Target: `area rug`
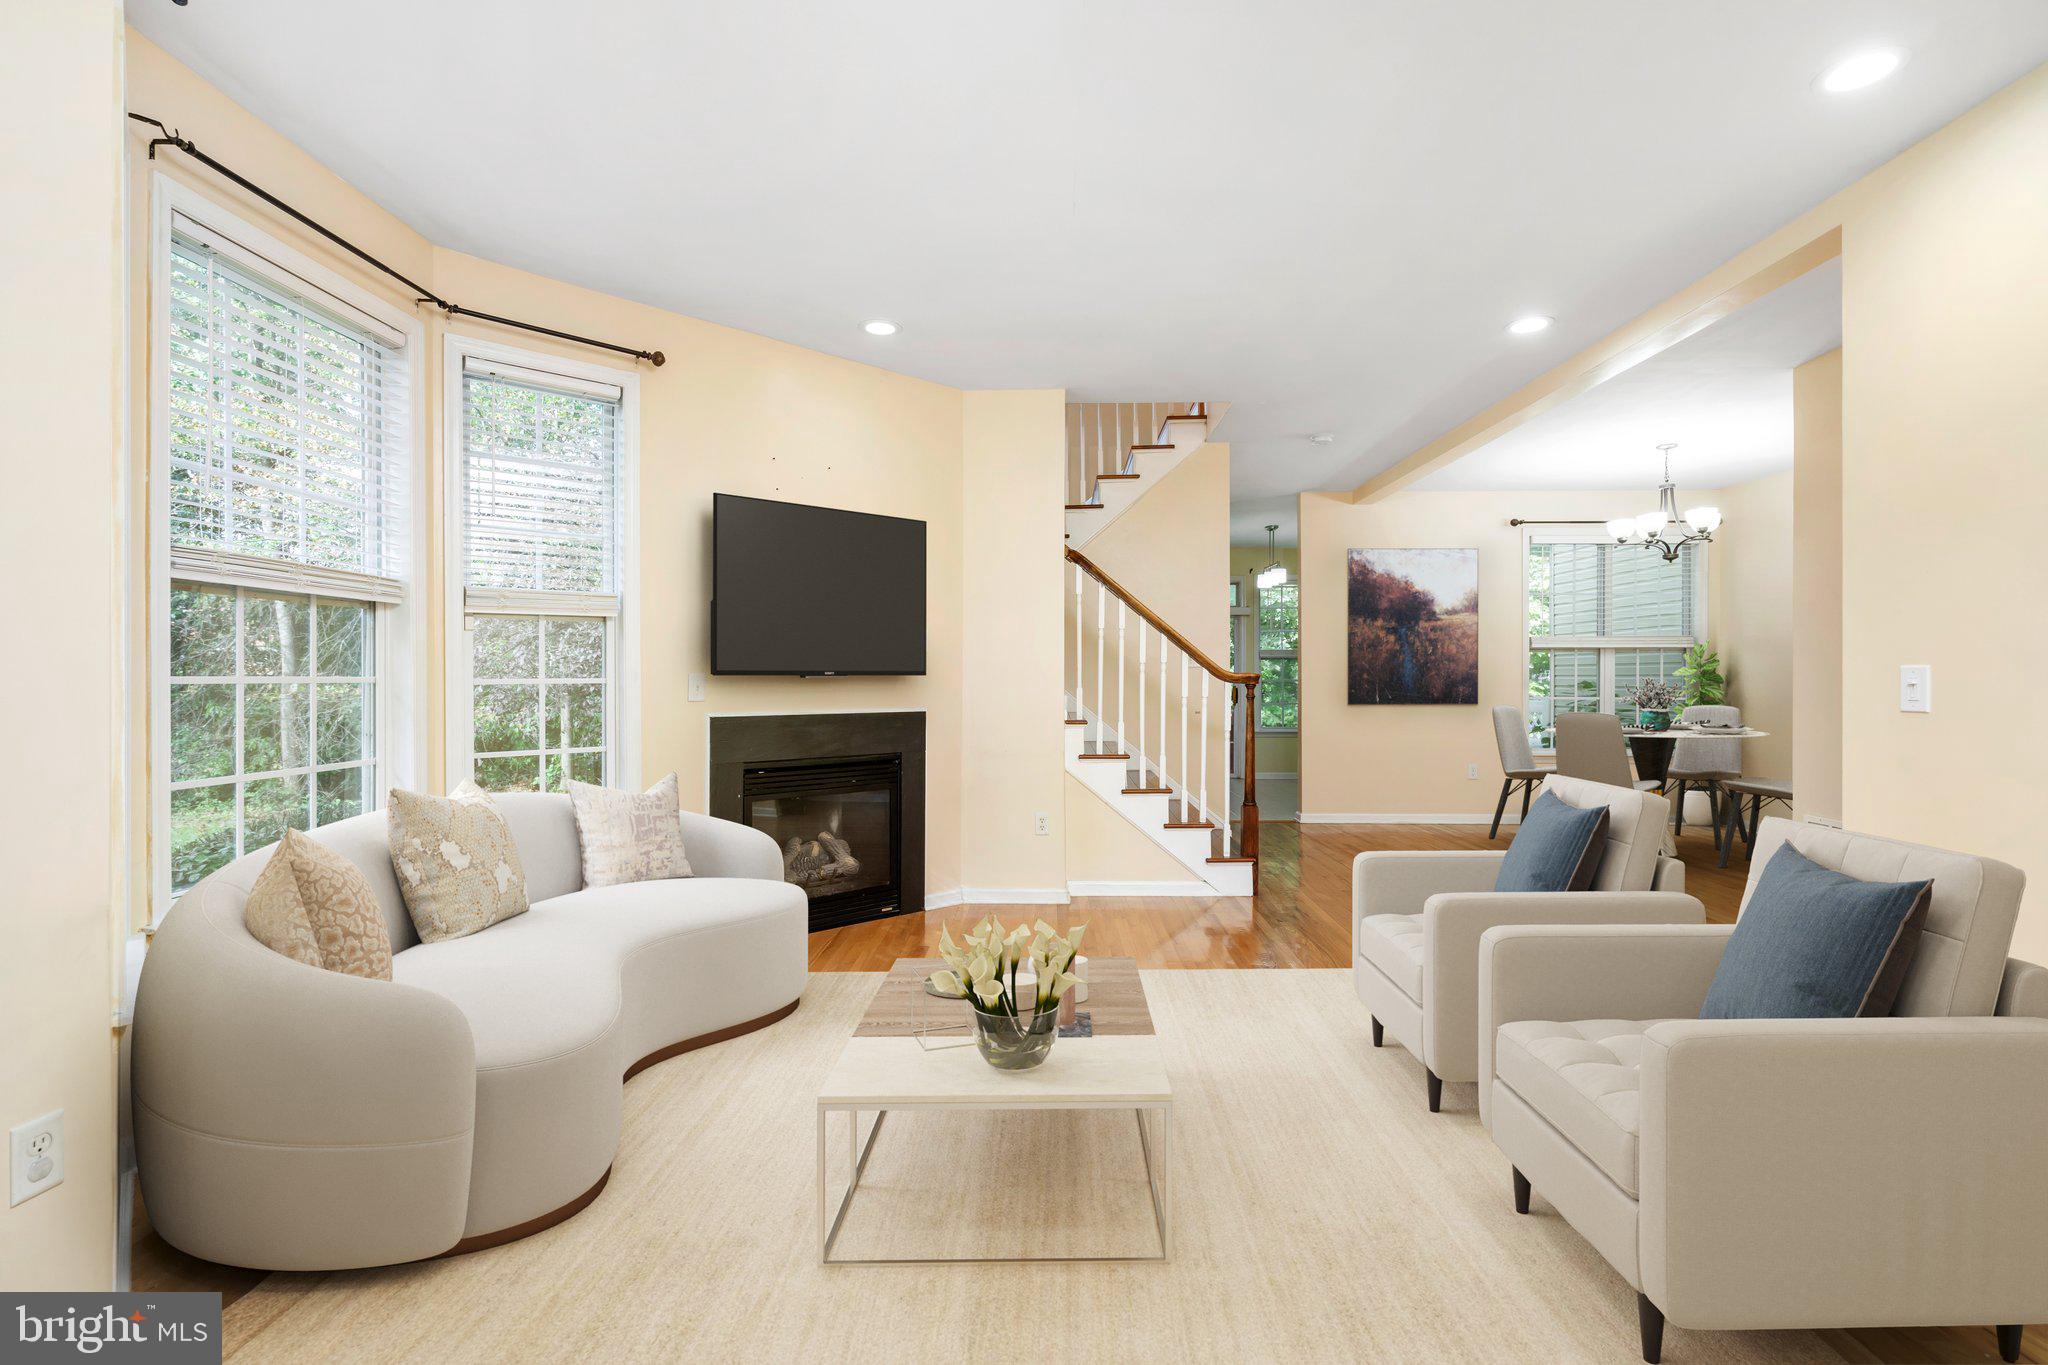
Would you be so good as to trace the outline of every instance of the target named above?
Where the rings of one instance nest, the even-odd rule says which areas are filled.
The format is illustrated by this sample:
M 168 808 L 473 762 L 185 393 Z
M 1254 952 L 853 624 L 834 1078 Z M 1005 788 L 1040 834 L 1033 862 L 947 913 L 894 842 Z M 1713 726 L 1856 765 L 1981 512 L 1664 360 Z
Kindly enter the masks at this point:
M 797 1013 L 766 1030 L 660 1063 L 626 1084 L 623 1144 L 609 1185 L 587 1210 L 539 1236 L 477 1254 L 377 1271 L 271 1277 L 228 1310 L 226 1353 L 236 1361 L 1096 1360 L 1637 1361 L 1635 1294 L 1539 1197 L 1531 1217 L 1513 1214 L 1508 1167 L 1477 1123 L 1472 1087 L 1449 1087 L 1444 1114 L 1427 1113 L 1420 1065 L 1398 1047 L 1376 1051 L 1345 971 L 1297 971 L 1151 971 L 1142 974 L 1175 1088 L 1176 1247 L 1171 1263 L 835 1267 L 818 1265 L 815 1092 L 881 979 L 877 974 L 814 974 Z M 1142 1252 L 1151 1223 L 1134 1125 L 1127 1115 L 891 1117 L 845 1229 L 845 1253 L 903 1246 Z M 1693 1333 L 1672 1327 L 1664 1351 L 1673 1364 L 1839 1360 L 1814 1333 Z M 828 1144 L 835 1190 L 847 1167 L 843 1129 Z

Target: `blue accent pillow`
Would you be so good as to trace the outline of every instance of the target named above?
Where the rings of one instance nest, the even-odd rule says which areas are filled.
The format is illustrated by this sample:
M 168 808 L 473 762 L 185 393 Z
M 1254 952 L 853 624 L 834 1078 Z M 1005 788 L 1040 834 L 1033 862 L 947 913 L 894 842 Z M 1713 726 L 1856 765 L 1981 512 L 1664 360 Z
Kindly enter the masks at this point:
M 1819 866 L 1786 843 L 1767 864 L 1730 937 L 1699 1017 L 1703 1019 L 1839 1018 L 1883 1016 L 1890 1012 L 1916 949 L 1927 911 L 1932 882 L 1868 883 Z
M 1603 853 L 1609 812 L 1605 805 L 1581 809 L 1570 805 L 1548 790 L 1540 794 L 1517 830 L 1496 878 L 1495 892 L 1549 892 L 1580 891 L 1589 888 Z

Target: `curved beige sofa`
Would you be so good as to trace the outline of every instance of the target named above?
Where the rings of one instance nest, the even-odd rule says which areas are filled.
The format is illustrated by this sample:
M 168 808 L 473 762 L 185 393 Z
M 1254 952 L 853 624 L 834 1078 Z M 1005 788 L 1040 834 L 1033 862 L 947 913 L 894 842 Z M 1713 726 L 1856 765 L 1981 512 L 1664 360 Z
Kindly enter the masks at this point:
M 558 1222 L 597 1197 L 620 1137 L 621 1080 L 652 1061 L 772 1023 L 794 1009 L 807 979 L 807 897 L 782 879 L 782 856 L 769 836 L 741 825 L 683 812 L 685 843 L 696 877 L 584 890 L 573 806 L 566 796 L 530 794 L 496 798 L 519 848 L 532 909 L 471 937 L 420 945 L 394 879 L 382 812 L 335 823 L 312 834 L 361 868 L 381 904 L 394 949 L 391 983 L 308 968 L 262 946 L 244 928 L 243 903 L 270 850 L 248 854 L 198 883 L 171 909 L 152 941 L 141 976 L 132 1035 L 135 1142 L 145 1204 L 164 1239 L 187 1253 L 229 1265 L 282 1270 L 338 1269 L 397 1263 L 504 1242 Z

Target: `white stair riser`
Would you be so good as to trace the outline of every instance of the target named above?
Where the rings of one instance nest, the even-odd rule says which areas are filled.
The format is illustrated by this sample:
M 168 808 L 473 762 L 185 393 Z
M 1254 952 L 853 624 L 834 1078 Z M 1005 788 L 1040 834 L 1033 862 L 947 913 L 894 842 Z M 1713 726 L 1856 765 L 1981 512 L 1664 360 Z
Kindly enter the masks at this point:
M 1130 471 L 1141 475 L 1139 479 L 1113 479 L 1097 483 L 1096 492 L 1102 505 L 1099 509 L 1071 510 L 1066 513 L 1067 544 L 1080 549 L 1098 535 L 1191 453 L 1208 441 L 1208 426 L 1187 421 L 1166 424 L 1173 445 L 1171 450 L 1149 450 L 1136 452 Z
M 1211 864 L 1207 860 L 1212 848 L 1210 829 L 1169 829 L 1164 826 L 1171 798 L 1164 794 L 1131 794 L 1123 791 L 1132 759 L 1083 757 L 1085 749 L 1090 742 L 1107 743 L 1115 739 L 1106 729 L 1090 738 L 1098 728 L 1093 724 L 1086 726 L 1064 725 L 1066 766 L 1068 771 L 1145 835 L 1222 896 L 1250 896 L 1252 892 L 1251 864 Z

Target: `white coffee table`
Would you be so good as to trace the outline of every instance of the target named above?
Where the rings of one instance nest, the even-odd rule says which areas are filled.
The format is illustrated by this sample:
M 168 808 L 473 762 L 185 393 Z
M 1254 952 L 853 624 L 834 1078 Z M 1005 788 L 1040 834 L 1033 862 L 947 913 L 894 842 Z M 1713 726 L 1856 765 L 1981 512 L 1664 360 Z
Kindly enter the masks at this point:
M 1058 1037 L 1043 1065 L 1023 1072 L 1000 1071 L 986 1063 L 973 1045 L 928 1049 L 915 1034 L 924 1027 L 957 1019 L 966 1006 L 924 997 L 920 982 L 938 963 L 906 958 L 898 962 L 817 1094 L 817 1168 L 820 1259 L 825 1264 L 893 1264 L 971 1261 L 1162 1261 L 1170 1258 L 1172 1242 L 1171 1140 L 1173 1092 L 1131 959 L 1102 959 L 1091 962 L 1091 999 L 1082 1008 L 1096 1025 L 1095 1037 Z M 890 1110 L 1133 1110 L 1159 1241 L 1158 1253 L 1134 1256 L 833 1257 L 832 1250 Z M 835 1210 L 827 1189 L 828 1115 L 845 1113 L 850 1177 Z M 860 1114 L 875 1115 L 866 1142 L 860 1140 Z

